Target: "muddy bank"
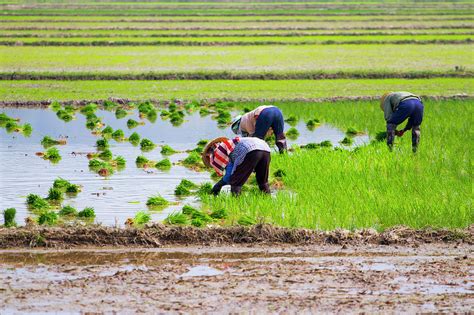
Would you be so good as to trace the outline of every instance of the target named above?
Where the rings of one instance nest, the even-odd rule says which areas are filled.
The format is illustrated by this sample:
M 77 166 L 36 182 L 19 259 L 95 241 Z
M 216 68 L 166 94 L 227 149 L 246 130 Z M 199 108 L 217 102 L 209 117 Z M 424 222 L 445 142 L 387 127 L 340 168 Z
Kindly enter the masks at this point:
M 202 99 L 201 101 L 209 104 L 213 104 L 219 101 L 228 102 L 299 102 L 317 103 L 322 102 L 358 101 L 379 101 L 380 96 L 355 96 L 353 97 L 342 97 L 320 98 L 307 98 L 277 99 L 248 99 L 236 98 Z M 63 105 L 83 106 L 92 103 L 102 105 L 107 101 L 112 101 L 118 104 L 125 105 L 131 103 L 138 103 L 144 100 L 135 100 L 119 98 L 111 98 L 107 99 L 85 100 L 56 101 Z M 48 100 L 44 100 L 40 101 L 0 101 L 0 108 L 4 107 L 21 108 L 47 108 L 54 101 Z M 420 96 L 424 99 L 427 99 L 435 101 L 442 100 L 470 100 L 474 98 L 474 95 L 462 94 L 453 94 L 455 95 L 437 96 Z M 152 99 L 154 100 L 146 100 L 156 105 L 168 106 L 171 101 L 167 100 Z M 195 100 L 179 100 L 179 102 L 190 102 Z
M 74 227 L 40 227 L 0 228 L 0 248 L 31 247 L 67 248 L 85 246 L 133 246 L 158 247 L 172 245 L 208 245 L 231 244 L 313 244 L 317 245 L 330 244 L 355 245 L 360 244 L 378 244 L 383 245 L 437 243 L 460 243 L 473 244 L 474 225 L 464 230 L 431 229 L 415 230 L 404 227 L 395 227 L 380 233 L 371 229 L 363 229 L 352 232 L 347 230 L 323 231 L 282 228 L 266 224 L 249 227 L 219 227 L 197 228 L 191 227 L 169 226 L 158 224 L 151 224 L 141 229 L 131 228 L 117 228 L 98 226 Z
M 4 251 L 0 253 L 0 300 L 3 313 L 44 313 L 48 312 L 107 313 L 248 313 L 312 313 L 317 312 L 340 313 L 366 312 L 371 313 L 470 312 L 474 301 L 472 275 L 472 245 L 425 244 L 417 248 L 400 246 L 396 247 L 366 245 L 362 246 L 296 246 L 256 247 L 238 246 L 198 248 L 194 247 L 156 249 L 110 250 L 28 250 Z

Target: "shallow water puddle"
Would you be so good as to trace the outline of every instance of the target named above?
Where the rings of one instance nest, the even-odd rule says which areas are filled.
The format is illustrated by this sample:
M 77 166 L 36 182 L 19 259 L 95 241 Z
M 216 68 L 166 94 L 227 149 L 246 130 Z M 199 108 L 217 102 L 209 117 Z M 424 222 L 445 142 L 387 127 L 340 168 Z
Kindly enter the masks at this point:
M 220 129 L 215 121 L 210 116 L 202 117 L 197 113 L 186 115 L 184 123 L 178 127 L 172 126 L 169 121 L 158 119 L 154 123 L 144 120 L 144 124 L 132 129 L 127 128 L 127 121 L 130 117 L 140 122 L 137 109 L 123 119 L 117 119 L 114 112 L 97 109 L 96 114 L 104 124 L 116 129 L 122 129 L 127 137 L 133 132 L 137 132 L 143 138 L 148 138 L 158 145 L 155 149 L 149 152 L 143 152 L 126 141 L 120 142 L 109 140 L 114 157 L 119 155 L 124 157 L 127 162 L 125 170 L 115 172 L 110 178 L 104 178 L 89 170 L 86 152 L 96 152 L 95 142 L 99 137 L 93 134 L 85 127 L 86 117 L 76 111 L 75 119 L 67 123 L 57 118 L 56 113 L 50 109 L 14 108 L 2 108 L 0 112 L 5 112 L 9 117 L 20 118 L 20 123 L 30 123 L 34 131 L 29 138 L 17 133 L 7 133 L 5 129 L 0 129 L 0 179 L 0 209 L 12 207 L 17 208 L 17 222 L 21 225 L 29 214 L 24 199 L 30 192 L 45 197 L 54 180 L 59 177 L 83 186 L 82 192 L 73 198 L 66 198 L 62 205 L 70 205 L 80 210 L 86 207 L 94 207 L 96 214 L 96 221 L 105 225 L 123 225 L 127 218 L 135 216 L 135 212 L 148 209 L 145 204 L 148 197 L 159 194 L 168 200 L 177 203 L 159 212 L 152 212 L 152 220 L 162 220 L 170 213 L 180 209 L 184 203 L 198 203 L 194 197 L 179 198 L 174 195 L 174 189 L 182 179 L 187 179 L 199 184 L 210 180 L 209 172 L 197 172 L 176 164 L 168 171 L 136 168 L 135 162 L 136 156 L 143 155 L 154 161 L 159 161 L 166 157 L 161 154 L 159 145 L 166 144 L 177 150 L 182 151 L 193 149 L 199 140 L 222 136 L 233 137 L 230 128 Z M 313 131 L 308 130 L 302 120 L 296 127 L 301 134 L 295 141 L 289 140 L 290 145 L 329 140 L 336 145 L 345 137 L 344 133 L 338 129 L 328 125 L 322 125 Z M 44 135 L 54 138 L 67 137 L 67 144 L 57 146 L 62 158 L 59 163 L 53 164 L 35 155 L 35 153 L 46 151 L 40 143 Z M 184 159 L 188 153 L 180 153 L 167 156 L 174 164 Z M 368 142 L 368 136 L 354 137 L 354 146 Z
M 191 277 L 214 276 L 225 274 L 224 273 L 224 272 L 220 270 L 204 265 L 199 265 L 201 266 L 196 266 L 189 268 L 188 272 L 185 273 L 178 276 L 182 278 Z

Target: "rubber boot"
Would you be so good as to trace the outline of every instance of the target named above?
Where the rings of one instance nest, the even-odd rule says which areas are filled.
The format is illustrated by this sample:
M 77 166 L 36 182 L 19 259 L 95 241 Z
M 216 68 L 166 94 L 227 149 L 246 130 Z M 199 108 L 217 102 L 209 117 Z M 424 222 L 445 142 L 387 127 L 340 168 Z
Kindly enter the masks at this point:
M 412 149 L 413 153 L 416 153 L 417 151 L 420 140 L 421 133 L 420 126 L 413 126 L 412 129 Z
M 265 183 L 267 184 L 263 184 L 262 186 L 259 186 L 260 191 L 262 191 L 264 193 L 269 194 L 271 193 L 270 188 L 268 183 Z
M 241 194 L 242 186 L 231 186 L 231 193 L 235 196 L 239 196 Z
M 287 146 L 286 137 L 284 133 L 282 133 L 276 137 L 276 146 L 278 147 L 280 155 L 286 152 L 287 150 Z
M 215 196 L 219 195 L 220 192 L 223 186 L 227 185 L 226 184 L 222 178 L 221 180 L 216 183 L 213 187 L 211 191 L 211 193 Z
M 393 148 L 393 143 L 395 138 L 395 134 L 396 128 L 397 125 L 393 124 L 387 124 L 387 144 L 390 150 L 394 149 Z

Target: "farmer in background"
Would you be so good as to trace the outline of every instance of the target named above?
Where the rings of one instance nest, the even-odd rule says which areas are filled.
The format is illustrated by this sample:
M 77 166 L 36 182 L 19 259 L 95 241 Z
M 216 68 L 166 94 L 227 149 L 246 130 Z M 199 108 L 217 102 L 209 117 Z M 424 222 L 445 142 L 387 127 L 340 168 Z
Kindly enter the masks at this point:
M 265 141 L 254 137 L 228 139 L 223 137 L 214 140 L 207 144 L 203 151 L 202 158 L 205 165 L 213 168 L 219 176 L 224 176 L 219 182 L 214 185 L 212 192 L 215 196 L 219 194 L 223 186 L 230 184 L 232 194 L 237 195 L 241 193 L 242 187 L 255 170 L 257 183 L 261 191 L 268 194 L 270 190 L 268 182 L 270 159 L 270 148 Z
M 284 122 L 283 115 L 280 109 L 274 106 L 260 106 L 255 109 L 241 116 L 238 116 L 233 119 L 231 126 L 232 131 L 236 134 L 240 134 L 244 137 L 256 137 L 263 140 L 267 134 L 271 127 L 275 136 L 275 142 L 281 154 L 287 150 L 287 145 L 284 130 Z
M 396 135 L 401 137 L 407 131 L 411 129 L 412 131 L 412 146 L 413 152 L 416 152 L 420 141 L 420 127 L 423 117 L 424 107 L 420 97 L 408 92 L 387 92 L 382 96 L 380 104 L 381 108 L 384 112 L 384 117 L 387 123 L 387 144 L 391 150 L 392 149 L 395 136 Z M 408 117 L 408 121 L 404 129 L 400 130 L 396 130 L 397 126 L 407 119 Z

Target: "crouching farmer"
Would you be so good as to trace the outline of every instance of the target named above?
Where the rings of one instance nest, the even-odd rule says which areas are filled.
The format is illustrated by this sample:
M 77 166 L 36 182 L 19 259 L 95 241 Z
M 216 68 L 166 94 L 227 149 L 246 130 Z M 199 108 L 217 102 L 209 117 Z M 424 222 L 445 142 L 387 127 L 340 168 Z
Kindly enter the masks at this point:
M 256 137 L 262 139 L 264 139 L 271 127 L 276 138 L 275 143 L 281 153 L 285 152 L 287 149 L 286 139 L 284 131 L 284 122 L 283 115 L 280 109 L 274 106 L 260 106 L 255 109 L 241 116 L 238 116 L 233 119 L 231 126 L 232 131 L 236 134 L 239 134 L 245 137 Z
M 230 184 L 232 194 L 237 195 L 241 193 L 242 187 L 248 179 L 252 172 L 256 172 L 256 179 L 260 190 L 265 193 L 270 193 L 268 181 L 270 160 L 270 148 L 266 142 L 258 138 L 253 137 L 229 139 L 222 137 L 214 140 L 207 144 L 203 152 L 202 158 L 205 165 L 214 169 L 218 175 L 223 177 L 219 182 L 214 185 L 212 192 L 215 196 L 219 194 L 223 186 Z
M 388 92 L 382 96 L 380 105 L 382 110 L 384 111 L 384 117 L 387 123 L 387 144 L 391 150 L 392 149 L 395 136 L 396 135 L 401 137 L 407 131 L 411 129 L 412 131 L 412 146 L 413 152 L 417 151 L 420 140 L 420 127 L 423 117 L 424 107 L 421 98 L 409 92 Z M 404 129 L 396 131 L 397 126 L 407 119 L 408 117 L 408 121 Z

